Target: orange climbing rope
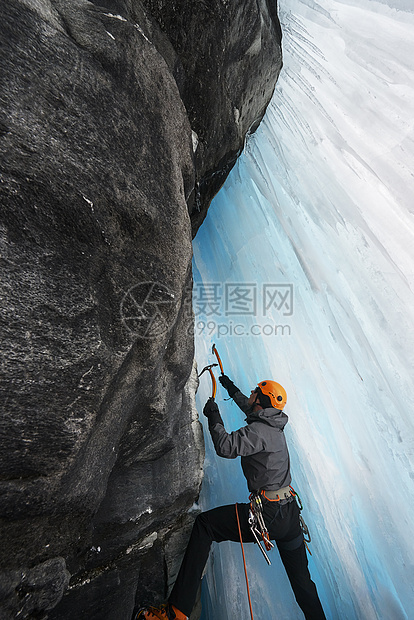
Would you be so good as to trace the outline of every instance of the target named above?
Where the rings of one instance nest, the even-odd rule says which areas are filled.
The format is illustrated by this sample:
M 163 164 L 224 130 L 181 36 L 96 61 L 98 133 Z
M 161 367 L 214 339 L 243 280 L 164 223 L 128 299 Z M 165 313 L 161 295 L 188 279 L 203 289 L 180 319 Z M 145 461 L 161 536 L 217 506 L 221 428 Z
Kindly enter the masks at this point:
M 249 586 L 245 556 L 243 544 L 240 524 L 238 512 L 238 508 L 237 503 L 235 505 L 238 528 L 241 546 L 244 566 L 245 575 L 247 590 L 249 604 L 250 610 L 251 620 L 254 620 L 253 615 L 252 606 Z

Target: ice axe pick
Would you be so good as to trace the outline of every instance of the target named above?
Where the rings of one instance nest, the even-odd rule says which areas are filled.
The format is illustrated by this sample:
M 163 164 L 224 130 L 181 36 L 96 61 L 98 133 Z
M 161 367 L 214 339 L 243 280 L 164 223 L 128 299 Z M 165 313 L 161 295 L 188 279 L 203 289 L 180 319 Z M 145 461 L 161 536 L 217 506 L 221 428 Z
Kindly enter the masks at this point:
M 198 377 L 202 377 L 200 376 L 206 371 L 208 371 L 210 375 L 212 383 L 212 397 L 214 401 L 216 395 L 217 385 L 216 380 L 213 373 L 212 368 L 219 365 L 217 363 L 213 363 L 204 367 L 202 371 L 199 373 Z

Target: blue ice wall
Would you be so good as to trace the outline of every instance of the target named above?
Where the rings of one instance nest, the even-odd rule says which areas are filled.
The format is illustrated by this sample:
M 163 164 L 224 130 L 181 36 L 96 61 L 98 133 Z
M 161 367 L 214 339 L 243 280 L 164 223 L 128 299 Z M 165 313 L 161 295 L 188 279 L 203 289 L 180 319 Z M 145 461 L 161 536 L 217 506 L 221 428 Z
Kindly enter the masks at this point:
M 194 244 L 194 300 L 196 316 L 197 358 L 200 367 L 213 360 L 210 347 L 215 341 L 227 372 L 246 393 L 260 380 L 273 377 L 289 391 L 286 410 L 290 420 L 286 433 L 291 452 L 293 481 L 305 504 L 304 515 L 313 537 L 310 566 L 328 618 L 341 620 L 368 619 L 396 620 L 414 618 L 413 456 L 414 246 L 414 69 L 414 15 L 411 1 L 329 0 L 322 2 L 291 0 L 280 3 L 284 40 L 284 68 L 266 117 L 214 202 Z M 236 620 L 249 618 L 240 547 L 232 542 L 214 546 L 203 587 L 204 620 Z M 275 550 L 269 568 L 256 547 L 246 549 L 255 620 L 302 618 Z M 216 456 L 206 429 L 207 453 L 201 503 L 205 509 L 219 504 L 247 500 L 247 489 L 238 461 L 227 461 Z M 229 431 L 241 427 L 245 418 L 220 387 L 217 399 Z M 202 376 L 198 398 L 200 412 L 209 392 L 208 377 Z

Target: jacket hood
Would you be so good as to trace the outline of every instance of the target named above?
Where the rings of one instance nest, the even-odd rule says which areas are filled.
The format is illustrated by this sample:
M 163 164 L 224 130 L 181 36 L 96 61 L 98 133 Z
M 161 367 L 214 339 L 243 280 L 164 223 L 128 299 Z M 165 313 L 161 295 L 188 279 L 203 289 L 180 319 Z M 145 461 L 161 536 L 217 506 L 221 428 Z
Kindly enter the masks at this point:
M 255 412 L 249 412 L 246 417 L 247 424 L 249 424 L 253 422 L 260 421 L 269 425 L 283 430 L 288 421 L 288 416 L 281 410 L 273 408 L 265 408 L 267 409 L 262 409 Z

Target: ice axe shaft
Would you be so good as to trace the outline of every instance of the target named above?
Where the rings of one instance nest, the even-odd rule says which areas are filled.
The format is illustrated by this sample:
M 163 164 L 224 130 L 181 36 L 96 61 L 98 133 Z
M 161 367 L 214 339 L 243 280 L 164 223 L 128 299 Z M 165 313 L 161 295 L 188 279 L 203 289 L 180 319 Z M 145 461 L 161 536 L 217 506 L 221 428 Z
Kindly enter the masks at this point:
M 224 375 L 223 365 L 222 364 L 221 359 L 218 352 L 216 347 L 214 343 L 212 346 L 212 353 L 216 356 L 221 372 L 222 375 Z
M 212 368 L 219 365 L 215 363 L 205 366 L 198 376 L 199 377 L 206 371 L 208 371 L 210 375 L 212 383 L 212 398 L 215 399 L 217 389 L 217 385 Z

